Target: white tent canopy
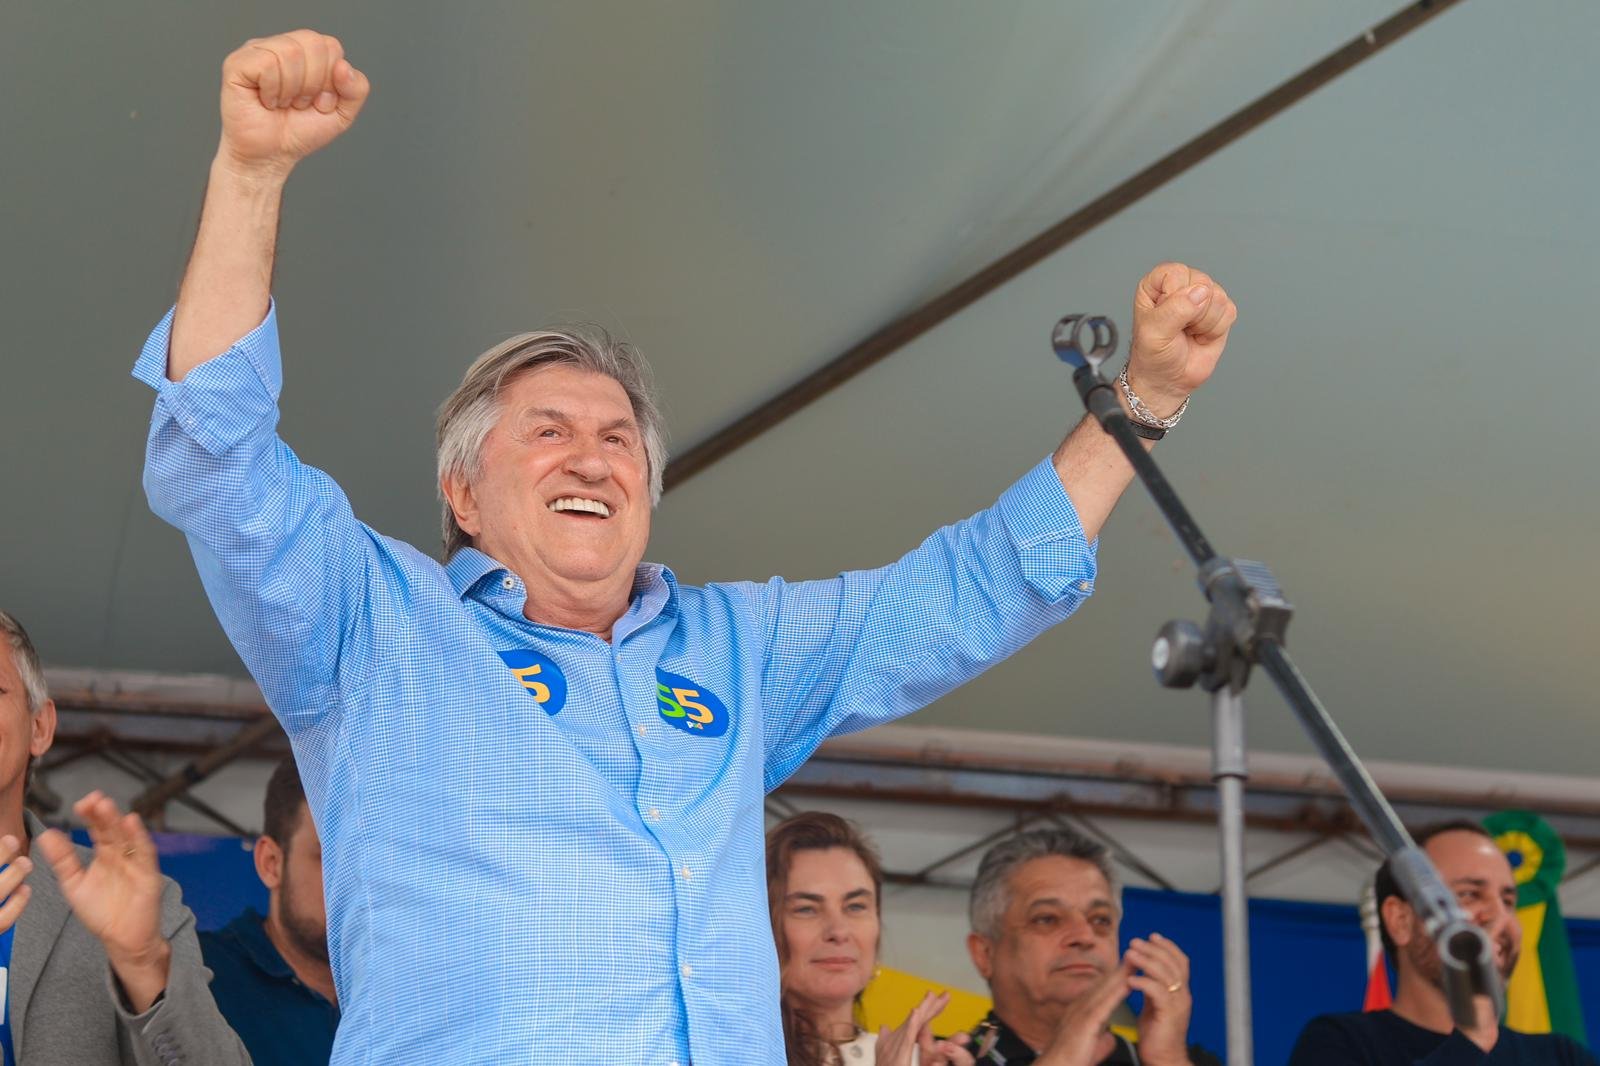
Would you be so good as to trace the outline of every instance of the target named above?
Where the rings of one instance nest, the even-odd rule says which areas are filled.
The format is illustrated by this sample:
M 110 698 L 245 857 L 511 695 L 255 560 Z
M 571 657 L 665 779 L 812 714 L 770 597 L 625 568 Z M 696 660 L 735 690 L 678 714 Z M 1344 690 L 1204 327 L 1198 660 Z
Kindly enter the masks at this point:
M 242 674 L 205 601 L 181 538 L 148 514 L 137 482 L 150 395 L 126 377 L 139 341 L 173 296 L 215 132 L 215 75 L 222 56 L 245 37 L 308 23 L 340 35 L 376 87 L 357 129 L 297 174 L 286 211 L 277 288 L 288 365 L 282 431 L 301 456 L 337 476 L 370 525 L 426 546 L 436 542 L 430 417 L 471 356 L 508 334 L 551 320 L 594 319 L 636 341 L 654 362 L 681 450 L 1393 13 L 1395 0 L 1295 6 L 1256 0 L 1148 3 L 495 3 L 450 10 L 411 1 L 214 7 L 21 5 L 0 7 L 0 121 L 8 148 L 0 173 L 0 288 L 9 345 L 0 404 L 0 500 L 6 501 L 0 603 L 25 621 L 51 665 L 93 671 Z M 1126 313 L 1134 280 L 1160 258 L 1185 259 L 1214 272 L 1241 304 L 1242 319 L 1220 372 L 1158 455 L 1221 551 L 1270 561 L 1298 609 L 1290 648 L 1362 753 L 1410 762 L 1586 776 L 1596 729 L 1594 562 L 1600 516 L 1592 411 L 1600 379 L 1590 324 L 1600 148 L 1584 120 L 1600 11 L 1582 0 L 1465 1 L 669 494 L 659 511 L 652 553 L 686 580 L 817 576 L 888 561 L 935 527 L 976 510 L 1051 449 L 1078 414 L 1076 395 L 1044 342 L 1062 312 Z M 1161 622 L 1203 613 L 1187 563 L 1150 505 L 1135 492 L 1104 532 L 1097 597 L 1075 620 L 916 719 L 934 725 L 1138 743 L 1205 743 L 1205 701 L 1156 688 L 1145 659 Z M 1251 741 L 1269 751 L 1308 748 L 1261 676 L 1251 688 Z

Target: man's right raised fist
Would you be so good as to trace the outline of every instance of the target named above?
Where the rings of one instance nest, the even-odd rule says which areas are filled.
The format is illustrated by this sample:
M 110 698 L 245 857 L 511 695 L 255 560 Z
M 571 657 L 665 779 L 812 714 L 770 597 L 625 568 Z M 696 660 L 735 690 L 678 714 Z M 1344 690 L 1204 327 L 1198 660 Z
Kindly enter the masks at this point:
M 370 92 L 369 80 L 345 59 L 342 44 L 335 38 L 304 29 L 247 42 L 224 60 L 221 94 L 222 138 L 218 154 L 228 164 L 245 170 L 287 173 L 299 160 L 321 148 L 350 128 Z

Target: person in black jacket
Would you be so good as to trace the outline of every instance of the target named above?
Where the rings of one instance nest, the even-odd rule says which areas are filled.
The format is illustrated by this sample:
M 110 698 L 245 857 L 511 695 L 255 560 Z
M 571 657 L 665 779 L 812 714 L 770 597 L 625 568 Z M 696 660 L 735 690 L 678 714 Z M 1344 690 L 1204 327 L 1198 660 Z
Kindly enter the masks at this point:
M 1186 1042 L 1192 1005 L 1188 958 L 1174 942 L 1158 933 L 1132 939 L 1125 953 L 1118 953 L 1121 894 L 1105 846 L 1069 830 L 1058 828 L 1021 833 L 998 843 L 984 855 L 970 896 L 968 949 L 974 964 L 989 985 L 995 1008 L 973 1033 L 975 1061 L 996 1066 L 1122 1066 L 1221 1066 L 1218 1058 Z M 1144 994 L 1134 1041 L 1111 1031 L 1112 1017 L 1134 990 Z
M 1387 861 L 1374 878 L 1384 948 L 1397 973 L 1396 992 L 1391 1010 L 1316 1017 L 1303 1031 L 1290 1058 L 1290 1066 L 1466 1066 L 1473 1064 L 1540 1064 L 1544 1066 L 1598 1066 L 1595 1057 L 1570 1038 L 1557 1034 L 1523 1034 L 1502 1027 L 1488 997 L 1477 997 L 1477 1023 L 1469 1028 L 1456 1027 L 1443 988 L 1441 960 L 1434 941 L 1425 933 L 1415 912 L 1403 898 Z M 1488 934 L 1502 978 L 1508 978 L 1519 958 L 1522 934 L 1516 915 L 1517 885 L 1509 862 L 1483 827 L 1466 820 L 1434 826 L 1416 835 L 1447 888 L 1453 891 L 1470 918 Z

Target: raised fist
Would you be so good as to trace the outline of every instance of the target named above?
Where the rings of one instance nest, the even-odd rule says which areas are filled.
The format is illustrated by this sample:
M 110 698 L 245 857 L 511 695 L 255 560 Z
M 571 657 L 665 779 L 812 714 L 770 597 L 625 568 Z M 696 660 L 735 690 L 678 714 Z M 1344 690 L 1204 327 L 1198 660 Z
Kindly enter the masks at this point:
M 1237 319 L 1237 308 L 1224 290 L 1209 275 L 1180 263 L 1170 262 L 1157 266 L 1140 281 L 1135 294 L 1133 336 L 1129 357 L 1129 377 L 1132 388 L 1160 417 L 1170 416 L 1195 389 L 1210 377 L 1225 346 L 1229 332 Z
M 344 58 L 343 46 L 336 38 L 304 29 L 247 42 L 224 60 L 221 91 L 222 137 L 218 155 L 226 162 L 242 170 L 286 173 L 301 159 L 331 142 L 353 124 L 371 89 L 367 78 Z

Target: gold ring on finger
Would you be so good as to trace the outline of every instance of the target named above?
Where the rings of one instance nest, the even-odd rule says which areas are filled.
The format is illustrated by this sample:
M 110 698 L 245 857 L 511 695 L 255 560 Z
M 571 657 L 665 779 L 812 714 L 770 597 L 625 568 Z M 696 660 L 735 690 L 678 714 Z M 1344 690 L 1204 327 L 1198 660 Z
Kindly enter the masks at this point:
M 1177 981 L 1167 986 L 1167 991 L 1170 993 L 1175 993 L 1183 987 L 1183 981 Z

